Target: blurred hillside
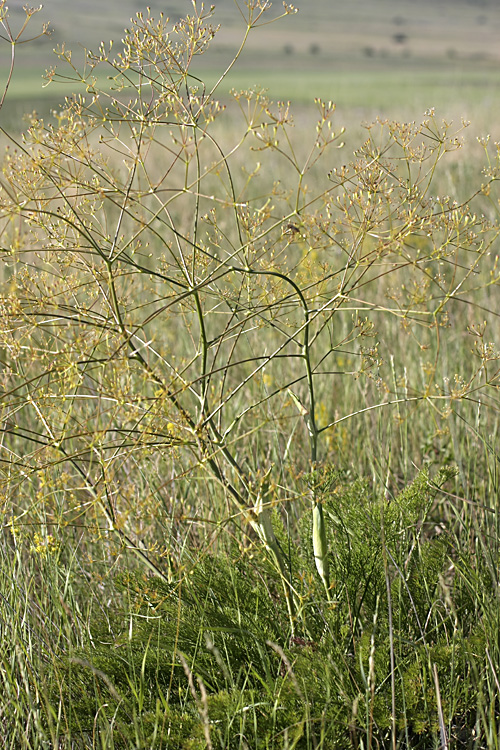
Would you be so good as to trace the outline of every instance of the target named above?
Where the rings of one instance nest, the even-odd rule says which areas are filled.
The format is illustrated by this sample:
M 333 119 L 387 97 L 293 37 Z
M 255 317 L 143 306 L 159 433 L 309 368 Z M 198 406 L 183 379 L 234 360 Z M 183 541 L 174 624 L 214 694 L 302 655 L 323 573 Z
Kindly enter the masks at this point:
M 254 65 L 263 65 L 268 59 L 279 60 L 282 66 L 299 65 L 299 58 L 318 55 L 342 62 L 357 56 L 374 61 L 377 57 L 412 58 L 420 61 L 488 59 L 500 61 L 500 5 L 497 0 L 367 0 L 346 3 L 341 0 L 297 0 L 298 13 L 280 24 L 264 27 L 250 38 L 247 55 L 258 52 L 260 57 L 251 60 Z M 36 57 L 49 63 L 52 46 L 63 42 L 94 47 L 102 40 L 119 40 L 132 15 L 149 6 L 154 16 L 162 10 L 174 21 L 193 10 L 191 0 L 172 0 L 168 3 L 152 0 L 143 3 L 131 0 L 47 0 L 37 19 L 49 22 L 53 32 L 52 37 L 40 43 Z M 233 0 L 216 0 L 214 22 L 222 24 L 216 46 L 220 52 L 231 53 L 236 47 L 244 22 Z M 8 5 L 16 26 L 23 15 L 24 0 L 15 0 Z M 274 2 L 271 12 L 278 16 L 282 9 L 282 2 Z M 32 50 L 26 52 L 26 61 L 35 62 Z
M 357 0 L 296 0 L 299 13 L 253 31 L 238 66 L 237 78 L 232 78 L 226 86 L 259 84 L 270 88 L 271 95 L 304 101 L 318 95 L 337 100 L 347 106 L 370 107 L 379 102 L 381 107 L 390 108 L 401 99 L 411 107 L 415 101 L 431 104 L 448 98 L 451 103 L 458 98 L 469 104 L 465 109 L 472 110 L 498 98 L 498 73 L 500 66 L 500 3 L 495 0 Z M 32 20 L 31 32 L 48 21 L 53 34 L 18 48 L 16 73 L 10 93 L 11 100 L 59 95 L 52 85 L 43 90 L 42 72 L 56 63 L 52 50 L 63 42 L 73 50 L 75 61 L 83 59 L 83 47 L 95 49 L 101 40 L 114 39 L 116 49 L 131 16 L 149 5 L 154 16 L 162 10 L 174 21 L 192 11 L 192 0 L 149 0 L 143 4 L 134 0 L 46 0 L 42 11 Z M 216 0 L 213 24 L 221 26 L 209 54 L 203 57 L 197 70 L 210 80 L 223 70 L 238 47 L 245 29 L 244 20 L 233 0 Z M 13 31 L 22 23 L 24 0 L 9 3 Z M 0 72 L 7 75 L 10 51 L 8 43 L 0 47 Z M 282 3 L 275 1 L 267 18 L 282 13 Z

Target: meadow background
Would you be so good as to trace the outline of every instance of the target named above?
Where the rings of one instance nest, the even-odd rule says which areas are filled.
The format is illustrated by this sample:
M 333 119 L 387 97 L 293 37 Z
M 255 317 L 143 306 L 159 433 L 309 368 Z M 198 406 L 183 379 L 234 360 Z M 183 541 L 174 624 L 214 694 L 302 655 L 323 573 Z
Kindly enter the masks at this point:
M 241 54 L 215 95 L 228 108 L 214 119 L 201 108 L 200 122 L 214 140 L 189 141 L 196 95 L 175 84 L 176 115 L 137 138 L 136 126 L 145 112 L 141 94 L 129 112 L 119 95 L 109 113 L 74 102 L 63 116 L 65 95 L 89 92 L 51 53 L 60 44 L 72 49 L 74 65 L 85 71 L 85 51 L 114 38 L 116 51 L 138 3 L 50 0 L 31 21 L 26 39 L 46 21 L 54 32 L 17 47 L 15 70 L 0 117 L 5 154 L 1 180 L 1 402 L 0 741 L 5 748 L 315 748 L 498 748 L 500 743 L 499 458 L 498 148 L 500 121 L 500 8 L 495 1 L 310 0 L 275 24 L 256 23 Z M 206 53 L 193 60 L 190 73 L 212 86 L 234 57 L 245 30 L 244 4 L 221 0 L 210 23 L 222 25 Z M 149 4 L 176 22 L 194 7 L 188 1 Z M 22 2 L 9 5 L 12 32 L 23 22 Z M 0 45 L 0 75 L 9 75 L 9 42 Z M 107 102 L 111 85 L 105 71 L 96 76 Z M 56 64 L 56 76 L 49 85 L 42 72 Z
M 310 0 L 305 8 L 279 25 L 264 26 L 251 34 L 239 64 L 225 87 L 243 88 L 257 84 L 266 87 L 272 99 L 292 100 L 295 105 L 309 105 L 314 96 L 334 100 L 345 118 L 352 116 L 354 123 L 377 116 L 417 119 L 430 107 L 438 107 L 443 117 L 464 117 L 480 124 L 497 121 L 500 10 L 493 0 L 420 2 L 383 0 L 349 3 L 325 0 Z M 43 88 L 42 72 L 54 64 L 52 49 L 63 42 L 78 56 L 82 47 L 96 49 L 101 41 L 120 40 L 131 16 L 143 7 L 133 1 L 107 2 L 50 0 L 36 19 L 50 24 L 52 35 L 19 48 L 15 79 L 10 92 L 10 105 L 27 98 L 34 102 L 48 97 L 55 103 L 60 95 L 52 87 Z M 202 72 L 208 81 L 214 80 L 235 53 L 241 37 L 242 17 L 232 0 L 221 0 L 216 3 L 215 23 L 222 26 L 213 44 L 209 60 L 202 59 Z M 156 2 L 149 3 L 153 14 L 163 12 L 174 22 L 191 10 L 190 0 L 174 0 L 166 5 Z M 22 2 L 17 0 L 9 5 L 13 19 L 23 19 Z M 9 59 L 10 49 L 2 49 L 2 68 Z M 281 3 L 274 3 L 274 10 L 281 8 Z

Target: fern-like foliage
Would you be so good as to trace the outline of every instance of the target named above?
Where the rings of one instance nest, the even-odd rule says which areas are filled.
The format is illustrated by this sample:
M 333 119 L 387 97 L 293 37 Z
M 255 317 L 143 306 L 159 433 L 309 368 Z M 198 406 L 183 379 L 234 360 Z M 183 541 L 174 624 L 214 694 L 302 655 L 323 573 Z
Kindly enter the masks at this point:
M 293 547 L 290 568 L 297 606 L 295 630 L 292 634 L 280 577 L 262 551 L 249 556 L 233 546 L 226 555 L 206 556 L 169 583 L 128 570 L 115 579 L 124 607 L 93 623 L 91 640 L 85 651 L 72 654 L 52 680 L 68 715 L 68 728 L 82 738 L 96 732 L 111 733 L 115 747 L 180 747 L 261 748 L 346 748 L 364 738 L 388 748 L 392 732 L 397 731 L 399 747 L 427 747 L 440 734 L 437 689 L 447 724 L 463 737 L 472 720 L 474 700 L 472 672 L 484 658 L 485 640 L 465 611 L 462 618 L 451 605 L 454 584 L 444 597 L 443 581 L 452 551 L 445 534 L 433 531 L 432 512 L 436 488 L 449 478 L 449 472 L 431 482 L 426 471 L 394 499 L 372 492 L 366 482 L 344 482 L 338 473 L 328 470 L 316 483 L 325 505 L 333 575 L 330 597 L 312 574 L 312 551 L 305 540 Z M 284 549 L 286 539 L 275 518 L 277 537 Z M 391 720 L 393 699 L 397 714 L 395 724 Z M 306 527 L 303 540 L 312 538 Z

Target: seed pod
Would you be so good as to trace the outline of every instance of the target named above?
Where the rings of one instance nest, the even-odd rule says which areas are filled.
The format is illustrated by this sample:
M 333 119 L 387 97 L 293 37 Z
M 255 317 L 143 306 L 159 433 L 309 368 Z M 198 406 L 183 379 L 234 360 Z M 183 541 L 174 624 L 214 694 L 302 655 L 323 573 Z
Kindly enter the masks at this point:
M 319 574 L 327 590 L 329 587 L 329 574 L 328 547 L 325 522 L 323 512 L 323 507 L 320 502 L 316 502 L 313 508 L 313 548 L 316 567 Z

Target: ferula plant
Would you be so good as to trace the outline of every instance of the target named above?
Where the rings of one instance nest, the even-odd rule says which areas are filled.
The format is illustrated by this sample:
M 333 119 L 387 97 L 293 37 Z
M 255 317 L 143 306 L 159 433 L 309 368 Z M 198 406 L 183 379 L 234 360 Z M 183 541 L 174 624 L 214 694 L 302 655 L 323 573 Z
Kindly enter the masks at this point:
M 20 139 L 1 130 L 8 143 L 3 160 L 0 195 L 2 278 L 0 347 L 2 363 L 2 492 L 9 500 L 10 528 L 15 536 L 43 510 L 46 533 L 85 529 L 88 537 L 114 553 L 130 550 L 148 570 L 168 582 L 175 581 L 184 546 L 196 540 L 205 551 L 216 550 L 223 529 L 251 544 L 263 543 L 282 583 L 292 637 L 302 614 L 285 527 L 289 519 L 310 511 L 315 574 L 334 607 L 337 584 L 329 572 L 331 556 L 318 477 L 322 464 L 337 463 L 344 422 L 382 413 L 395 430 L 386 429 L 384 453 L 395 457 L 382 466 L 387 493 L 398 481 L 404 427 L 426 410 L 438 434 L 451 434 L 448 422 L 471 421 L 471 407 L 494 408 L 500 355 L 489 335 L 489 321 L 500 273 L 494 255 L 498 155 L 485 143 L 488 164 L 482 181 L 464 201 L 436 192 L 441 163 L 459 158 L 461 131 L 429 111 L 420 124 L 378 121 L 366 126 L 366 140 L 351 154 L 347 153 L 333 103 L 316 100 L 316 122 L 308 136 L 295 128 L 290 103 L 272 103 L 261 89 L 227 92 L 226 80 L 250 32 L 276 18 L 268 2 L 249 0 L 239 6 L 246 21 L 240 51 L 212 87 L 203 82 L 199 57 L 210 53 L 213 9 L 193 0 L 191 14 L 176 24 L 147 12 L 136 14 L 119 47 L 102 45 L 79 61 L 64 46 L 57 49 L 58 65 L 46 75 L 52 88 L 61 80 L 75 90 L 46 120 L 33 113 Z M 460 338 L 470 353 L 459 371 L 450 370 L 450 346 Z M 280 18 L 296 10 L 285 2 Z

